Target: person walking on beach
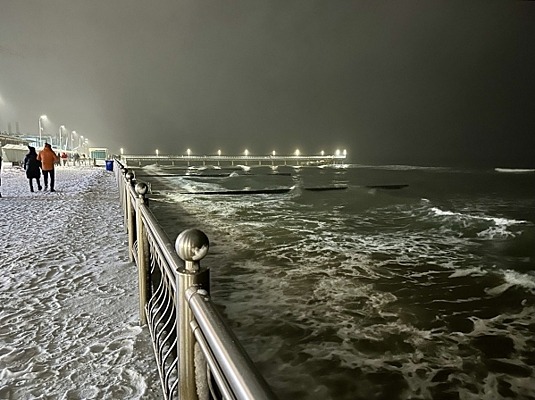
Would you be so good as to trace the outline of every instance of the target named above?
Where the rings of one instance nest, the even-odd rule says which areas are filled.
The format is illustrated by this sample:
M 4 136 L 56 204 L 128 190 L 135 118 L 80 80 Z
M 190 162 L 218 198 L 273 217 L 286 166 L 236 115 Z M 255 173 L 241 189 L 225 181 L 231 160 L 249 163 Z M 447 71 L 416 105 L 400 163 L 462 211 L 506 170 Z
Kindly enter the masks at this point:
M 26 175 L 29 181 L 30 191 L 34 193 L 33 183 L 33 179 L 36 179 L 39 192 L 42 188 L 40 181 L 41 173 L 41 162 L 37 158 L 38 156 L 36 152 L 35 147 L 28 146 L 29 150 L 25 157 L 24 162 L 24 168 L 26 172 Z
M 50 192 L 55 192 L 54 186 L 55 184 L 55 174 L 54 167 L 55 163 L 59 161 L 59 158 L 56 154 L 52 149 L 52 147 L 49 143 L 45 143 L 44 149 L 40 151 L 37 158 L 42 164 L 42 169 L 44 181 L 45 188 L 43 189 L 47 190 L 49 178 L 50 178 Z

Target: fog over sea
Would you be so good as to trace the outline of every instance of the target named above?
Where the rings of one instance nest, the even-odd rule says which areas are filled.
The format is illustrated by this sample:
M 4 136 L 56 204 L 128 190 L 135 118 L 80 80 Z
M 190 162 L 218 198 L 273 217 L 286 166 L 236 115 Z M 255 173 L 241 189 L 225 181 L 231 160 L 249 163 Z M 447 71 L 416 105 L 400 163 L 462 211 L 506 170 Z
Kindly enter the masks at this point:
M 258 367 L 281 399 L 535 399 L 535 171 L 502 169 L 474 170 L 401 166 L 373 166 L 349 165 L 339 168 L 305 168 L 279 167 L 276 174 L 268 167 L 254 167 L 247 171 L 206 170 L 189 172 L 151 164 L 137 170 L 138 179 L 152 182 L 151 208 L 172 240 L 184 228 L 197 227 L 205 231 L 211 240 L 210 254 L 201 262 L 212 269 L 212 295 Z M 194 192 L 291 188 L 289 192 L 251 195 L 190 194 Z M 343 190 L 315 191 L 306 189 L 346 186 Z M 378 185 L 409 185 L 399 188 L 369 188 Z

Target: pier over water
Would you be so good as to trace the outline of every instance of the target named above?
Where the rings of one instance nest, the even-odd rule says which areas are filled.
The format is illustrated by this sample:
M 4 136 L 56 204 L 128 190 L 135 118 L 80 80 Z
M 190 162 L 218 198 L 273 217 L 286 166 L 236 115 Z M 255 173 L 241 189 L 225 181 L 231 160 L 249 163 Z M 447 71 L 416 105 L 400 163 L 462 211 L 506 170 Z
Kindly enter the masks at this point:
M 265 156 L 251 155 L 229 155 L 227 156 L 219 155 L 123 155 L 120 156 L 121 161 L 126 165 L 131 166 L 141 166 L 153 164 L 174 166 L 181 167 L 234 167 L 247 166 L 251 167 L 256 166 L 331 166 L 344 164 L 346 159 L 345 150 L 343 153 L 332 155 L 269 155 Z

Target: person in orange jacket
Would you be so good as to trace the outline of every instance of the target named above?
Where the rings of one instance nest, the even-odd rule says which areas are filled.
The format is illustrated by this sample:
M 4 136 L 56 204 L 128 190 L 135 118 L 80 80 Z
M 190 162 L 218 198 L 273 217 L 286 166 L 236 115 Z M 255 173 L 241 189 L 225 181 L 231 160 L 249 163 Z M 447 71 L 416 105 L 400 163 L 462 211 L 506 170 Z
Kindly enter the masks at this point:
M 55 178 L 54 167 L 57 162 L 59 162 L 59 158 L 56 154 L 52 149 L 52 147 L 49 143 L 45 143 L 44 149 L 40 151 L 37 158 L 41 163 L 41 167 L 43 174 L 45 188 L 43 189 L 47 190 L 48 186 L 48 179 L 50 176 L 50 192 L 55 192 L 54 186 L 55 182 Z

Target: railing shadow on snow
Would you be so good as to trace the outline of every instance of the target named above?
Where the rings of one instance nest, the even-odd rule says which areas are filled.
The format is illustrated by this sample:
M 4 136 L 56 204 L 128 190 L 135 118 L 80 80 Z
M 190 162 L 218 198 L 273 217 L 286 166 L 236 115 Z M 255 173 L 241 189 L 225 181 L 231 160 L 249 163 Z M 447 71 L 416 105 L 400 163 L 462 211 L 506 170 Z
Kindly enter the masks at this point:
M 124 223 L 128 238 L 130 259 L 138 267 L 140 324 L 149 327 L 157 366 L 165 399 L 201 400 L 216 399 L 258 400 L 276 399 L 276 397 L 214 305 L 209 295 L 209 268 L 200 265 L 200 261 L 208 252 L 209 240 L 201 230 L 187 229 L 180 233 L 173 245 L 148 207 L 147 184 L 136 181 L 135 175 L 115 159 L 113 168 L 119 188 L 120 199 L 124 212 Z

